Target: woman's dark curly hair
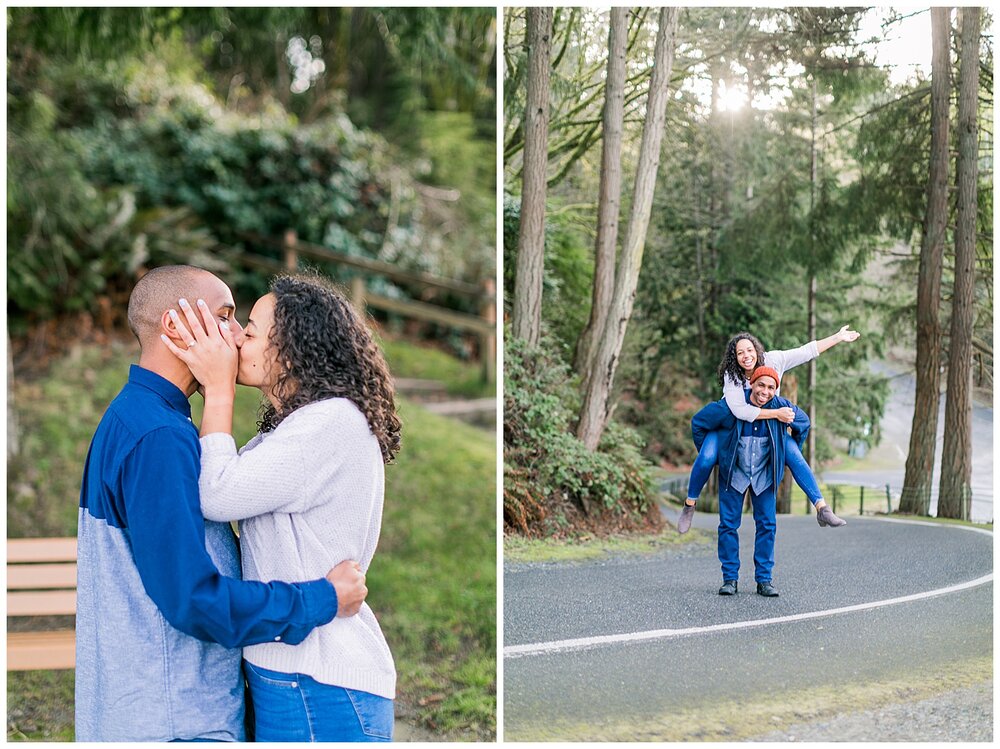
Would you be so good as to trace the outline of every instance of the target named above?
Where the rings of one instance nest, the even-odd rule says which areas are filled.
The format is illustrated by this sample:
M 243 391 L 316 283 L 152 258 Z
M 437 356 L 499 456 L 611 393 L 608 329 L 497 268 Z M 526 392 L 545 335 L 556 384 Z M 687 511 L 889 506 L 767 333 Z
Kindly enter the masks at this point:
M 347 398 L 355 404 L 365 416 L 372 432 L 378 441 L 384 462 L 390 464 L 400 447 L 401 423 L 396 413 L 393 382 L 382 352 L 374 340 L 366 324 L 343 295 L 330 283 L 316 275 L 281 275 L 271 281 L 270 290 L 275 296 L 274 323 L 269 338 L 279 370 L 273 391 L 282 406 L 278 411 L 268 399 L 262 405 L 258 426 L 261 432 L 271 431 L 296 409 L 311 403 L 333 397 Z
M 742 368 L 736 359 L 736 346 L 739 341 L 745 339 L 750 341 L 756 350 L 758 367 L 764 364 L 764 349 L 760 341 L 754 335 L 744 331 L 736 334 L 731 338 L 718 368 L 718 381 L 721 386 L 725 387 L 725 378 L 727 374 L 738 384 L 744 383 L 747 379 Z

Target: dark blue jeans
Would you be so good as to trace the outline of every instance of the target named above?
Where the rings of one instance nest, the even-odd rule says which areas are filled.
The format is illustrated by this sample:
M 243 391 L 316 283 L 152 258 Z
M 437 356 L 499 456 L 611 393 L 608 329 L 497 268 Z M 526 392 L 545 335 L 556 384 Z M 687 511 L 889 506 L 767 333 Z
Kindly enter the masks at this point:
M 756 582 L 771 582 L 774 562 L 774 546 L 776 531 L 776 503 L 773 485 L 761 493 L 760 497 L 749 489 L 755 523 L 754 561 Z M 720 488 L 719 501 L 720 521 L 718 531 L 718 554 L 722 569 L 723 580 L 738 580 L 740 567 L 738 530 L 741 524 L 744 493 L 728 488 Z
M 790 470 L 795 481 L 813 505 L 823 498 L 815 477 L 795 441 L 786 432 L 785 437 L 785 449 L 786 465 Z M 718 461 L 718 446 L 721 432 L 714 431 L 707 434 L 692 469 L 689 481 L 688 498 L 698 498 L 714 467 Z
M 319 683 L 307 675 L 282 673 L 261 668 L 244 660 L 244 670 L 253 698 L 255 722 L 255 741 L 275 742 L 279 741 L 358 742 L 388 742 L 392 740 L 394 721 L 393 701 L 370 693 Z

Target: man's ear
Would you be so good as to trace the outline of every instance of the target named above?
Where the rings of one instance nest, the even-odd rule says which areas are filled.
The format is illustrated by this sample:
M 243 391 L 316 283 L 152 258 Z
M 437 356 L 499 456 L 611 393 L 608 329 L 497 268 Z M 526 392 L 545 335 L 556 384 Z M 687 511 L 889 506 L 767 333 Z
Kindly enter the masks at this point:
M 161 332 L 167 336 L 175 345 L 179 340 L 185 344 L 193 338 L 183 318 L 180 318 L 180 328 L 175 324 L 169 313 L 169 310 L 165 310 L 161 316 Z

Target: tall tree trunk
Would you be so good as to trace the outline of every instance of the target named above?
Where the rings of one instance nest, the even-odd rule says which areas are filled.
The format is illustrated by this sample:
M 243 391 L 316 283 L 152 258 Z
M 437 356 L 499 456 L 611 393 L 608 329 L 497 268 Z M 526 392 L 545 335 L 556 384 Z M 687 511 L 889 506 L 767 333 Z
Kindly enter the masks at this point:
M 711 101 L 707 129 L 707 140 L 710 146 L 708 182 L 708 215 L 706 223 L 707 258 L 703 252 L 701 259 L 704 265 L 708 265 L 709 279 L 707 294 L 703 286 L 701 290 L 707 298 L 706 304 L 710 318 L 715 316 L 720 296 L 720 286 L 718 282 L 720 275 L 721 254 L 718 247 L 719 234 L 718 230 L 722 223 L 719 217 L 721 200 L 716 200 L 719 192 L 718 166 L 721 144 L 718 132 L 719 87 L 721 63 L 717 60 L 710 64 L 711 88 Z M 709 372 L 706 382 L 710 385 L 714 378 L 714 372 Z M 709 353 L 706 345 L 701 352 L 702 359 Z M 699 276 L 703 277 L 704 267 L 699 270 Z
M 904 479 L 899 511 L 928 516 L 935 454 L 940 394 L 941 335 L 939 313 L 942 261 L 948 215 L 949 130 L 950 86 L 950 8 L 934 7 L 931 11 L 932 44 L 931 147 L 927 203 L 919 266 L 916 319 L 916 382 L 915 405 Z
M 610 394 L 624 337 L 633 307 L 651 209 L 663 137 L 678 18 L 678 8 L 661 8 L 649 93 L 629 221 L 615 278 L 614 293 L 606 323 L 597 344 L 597 351 L 584 396 L 577 434 L 589 450 L 595 450 L 608 420 Z
M 815 231 L 813 227 L 817 179 L 816 127 L 817 123 L 817 89 L 816 76 L 814 71 L 811 92 L 811 130 L 810 153 L 810 211 L 809 215 L 810 227 L 810 249 L 815 253 Z M 807 366 L 807 391 L 808 401 L 806 410 L 812 426 L 807 436 L 805 457 L 811 469 L 815 472 L 815 451 L 816 419 L 815 397 L 817 378 L 816 359 L 811 359 Z M 809 271 L 807 302 L 807 341 L 816 340 L 816 303 L 817 281 L 815 271 L 810 267 Z
M 7 456 L 8 460 L 19 453 L 20 435 L 17 416 L 14 404 L 14 385 L 13 354 L 10 341 L 9 331 L 6 339 L 7 363 Z
M 625 62 L 627 34 L 626 23 L 626 8 L 615 7 L 611 9 L 608 49 L 607 77 L 603 123 L 603 142 L 598 207 L 598 223 L 595 247 L 595 266 L 591 313 L 586 327 L 581 335 L 577 348 L 575 369 L 583 378 L 583 388 L 587 388 L 587 375 L 591 370 L 595 351 L 594 340 L 598 331 L 603 331 L 613 290 L 616 251 L 621 195 L 621 154 L 624 112 Z
M 958 153 L 956 171 L 958 190 L 955 244 L 955 271 L 950 338 L 946 407 L 941 479 L 939 493 L 938 517 L 968 518 L 971 502 L 971 367 L 976 243 L 978 134 L 977 117 L 979 72 L 980 8 L 962 7 L 961 11 L 961 45 L 958 117 Z
M 280 31 L 275 38 L 275 50 L 277 77 L 276 86 L 278 98 L 284 108 L 288 108 L 290 104 L 291 91 L 290 88 L 291 81 L 287 57 L 286 53 L 288 40 L 285 31 Z
M 544 230 L 549 108 L 549 89 L 553 8 L 527 8 L 528 81 L 524 121 L 525 139 L 521 207 L 512 320 L 512 334 L 533 344 L 538 342 L 540 335 L 542 288 L 544 268 Z
M 786 467 L 776 493 L 776 512 L 786 514 L 792 512 L 791 495 L 793 480 L 790 470 Z M 797 377 L 791 373 L 786 373 L 782 381 L 782 396 L 794 404 L 798 405 L 798 386 Z M 806 498 L 807 508 L 810 504 L 808 498 Z M 786 432 L 784 423 L 781 432 Z
M 707 302 L 704 287 L 704 257 L 700 207 L 701 203 L 699 182 L 697 176 L 697 164 L 692 169 L 692 188 L 695 234 L 696 276 L 695 282 L 696 300 L 695 298 L 699 348 L 698 352 L 699 360 L 699 368 L 702 384 L 706 386 L 711 378 L 710 370 L 705 365 L 708 348 L 705 321 L 705 308 Z

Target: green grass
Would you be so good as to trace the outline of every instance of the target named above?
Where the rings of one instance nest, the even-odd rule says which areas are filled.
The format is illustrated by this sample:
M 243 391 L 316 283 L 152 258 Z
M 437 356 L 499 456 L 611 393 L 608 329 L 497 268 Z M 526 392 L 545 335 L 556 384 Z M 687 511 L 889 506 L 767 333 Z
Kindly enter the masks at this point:
M 403 445 L 397 464 L 388 466 L 383 530 L 379 549 L 369 573 L 370 603 L 378 614 L 396 661 L 404 701 L 420 706 L 421 719 L 430 727 L 446 731 L 471 730 L 482 740 L 492 739 L 495 729 L 496 685 L 496 543 L 495 438 L 491 433 L 432 414 L 405 401 L 400 410 L 403 425 Z
M 7 724 L 7 737 L 9 741 L 23 740 L 42 741 L 74 741 L 73 715 L 74 671 L 45 671 L 7 672 L 8 717 Z
M 571 562 L 596 560 L 611 557 L 654 554 L 667 548 L 673 548 L 681 544 L 708 543 L 713 535 L 695 528 L 684 535 L 678 534 L 673 527 L 667 527 L 662 533 L 653 534 L 614 535 L 606 537 L 583 536 L 570 539 L 535 539 L 512 535 L 503 538 L 504 562 Z
M 402 398 L 399 405 L 403 428 L 402 449 L 396 463 L 386 467 L 386 495 L 381 540 L 368 577 L 369 597 L 394 656 L 398 673 L 398 715 L 432 732 L 436 740 L 494 740 L 496 717 L 496 450 L 494 434 L 432 414 Z M 126 380 L 129 363 L 137 360 L 137 348 L 124 343 L 101 347 L 78 347 L 35 380 L 15 378 L 15 402 L 21 438 L 21 453 L 8 464 L 8 536 L 75 536 L 79 486 L 89 441 L 104 409 Z M 73 734 L 73 671 L 8 673 L 8 739 L 69 740 Z M 240 444 L 254 434 L 259 391 L 241 387 L 237 389 L 234 430 Z M 396 341 L 387 357 L 397 375 L 396 358 L 419 361 L 424 354 Z M 201 398 L 192 397 L 195 422 L 200 416 Z
M 481 368 L 478 362 L 463 361 L 451 356 L 435 347 L 415 344 L 391 338 L 384 338 L 380 341 L 391 370 L 396 377 L 436 380 L 444 383 L 448 393 L 455 396 L 474 397 L 490 397 L 496 395 L 496 383 L 484 382 L 481 377 Z

